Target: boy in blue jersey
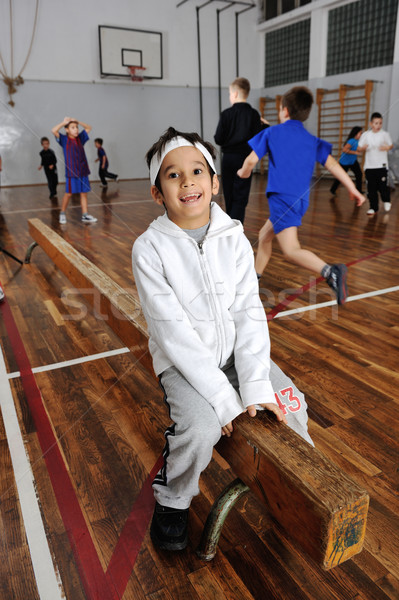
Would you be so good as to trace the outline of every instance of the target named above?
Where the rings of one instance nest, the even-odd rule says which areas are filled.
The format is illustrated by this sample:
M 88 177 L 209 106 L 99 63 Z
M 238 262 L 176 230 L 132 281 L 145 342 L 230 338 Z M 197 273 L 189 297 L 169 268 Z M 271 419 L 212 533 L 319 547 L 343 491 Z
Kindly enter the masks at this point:
M 241 178 L 248 178 L 256 164 L 265 154 L 269 153 L 269 168 L 267 192 L 270 213 L 270 217 L 259 232 L 259 243 L 255 266 L 259 278 L 269 261 L 272 251 L 272 239 L 276 236 L 284 256 L 292 262 L 323 276 L 336 295 L 338 304 L 343 304 L 347 297 L 347 287 L 346 283 L 347 267 L 343 264 L 327 264 L 312 252 L 301 248 L 299 243 L 297 230 L 308 207 L 311 178 L 316 161 L 322 164 L 337 179 L 346 187 L 359 206 L 365 202 L 365 198 L 357 189 L 349 176 L 331 155 L 332 145 L 312 135 L 304 129 L 303 122 L 308 118 L 313 102 L 313 95 L 307 87 L 297 86 L 283 95 L 279 112 L 280 124 L 262 131 L 248 142 L 253 150 L 237 173 Z
M 66 179 L 65 188 L 65 192 L 59 217 L 59 221 L 62 225 L 66 223 L 66 216 L 65 212 L 70 198 L 72 194 L 80 194 L 80 198 L 82 210 L 82 222 L 89 223 L 95 223 L 98 219 L 88 214 L 87 193 L 91 190 L 88 178 L 90 172 L 83 146 L 89 139 L 88 135 L 91 130 L 91 126 L 66 116 L 61 123 L 52 128 L 52 132 L 63 149 L 65 162 L 65 175 Z M 65 128 L 67 135 L 59 133 L 61 127 Z M 83 131 L 79 132 L 79 125 L 83 127 Z

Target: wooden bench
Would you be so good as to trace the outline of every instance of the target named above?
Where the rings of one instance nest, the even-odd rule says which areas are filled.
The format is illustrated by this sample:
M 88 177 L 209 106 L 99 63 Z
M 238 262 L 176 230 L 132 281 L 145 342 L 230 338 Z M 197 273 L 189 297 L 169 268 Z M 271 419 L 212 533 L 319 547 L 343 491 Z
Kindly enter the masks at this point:
M 249 489 L 259 497 L 276 520 L 299 545 L 325 569 L 329 569 L 360 553 L 364 541 L 369 498 L 367 492 L 319 451 L 307 443 L 295 432 L 266 413 L 260 413 L 255 420 L 244 414 L 235 419 L 235 430 L 233 439 L 222 438 L 215 449 L 229 464 L 238 477 L 216 502 L 207 522 L 198 553 L 208 561 L 214 556 L 222 525 L 229 510 L 239 497 Z M 107 323 L 145 368 L 153 373 L 152 362 L 147 347 L 148 337 L 146 324 L 138 301 L 117 284 L 44 223 L 35 218 L 29 220 L 29 230 L 34 242 L 27 252 L 26 262 L 30 261 L 33 246 L 39 245 L 76 288 L 84 290 L 96 289 L 96 309 L 107 315 Z M 86 298 L 94 304 L 94 293 Z

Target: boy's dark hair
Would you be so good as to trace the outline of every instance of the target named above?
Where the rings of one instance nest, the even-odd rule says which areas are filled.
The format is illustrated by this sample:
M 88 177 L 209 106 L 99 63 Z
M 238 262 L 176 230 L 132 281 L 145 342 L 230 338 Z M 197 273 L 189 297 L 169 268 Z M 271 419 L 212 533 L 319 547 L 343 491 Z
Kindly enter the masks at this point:
M 345 143 L 350 139 L 355 138 L 355 137 L 363 128 L 359 126 L 354 126 L 349 133 Z
M 94 141 L 95 142 L 99 143 L 101 147 L 103 144 L 103 139 L 101 138 L 95 138 Z
M 65 129 L 68 129 L 69 127 L 72 123 L 76 123 L 78 126 L 78 121 L 74 120 L 69 121 L 65 126 L 64 125 Z
M 237 89 L 242 92 L 242 94 L 246 99 L 249 95 L 250 91 L 250 83 L 248 79 L 241 77 L 239 77 L 234 80 L 230 85 L 230 87 Z
M 195 132 L 189 133 L 178 131 L 172 127 L 169 127 L 161 137 L 152 146 L 147 152 L 145 157 L 148 168 L 150 168 L 151 161 L 154 155 L 161 157 L 163 149 L 164 149 L 167 143 L 177 137 L 182 137 L 193 145 L 197 142 L 203 145 L 209 152 L 213 158 L 216 158 L 215 148 L 210 143 L 205 141 Z M 162 194 L 159 178 L 159 172 L 155 181 L 155 185 Z M 207 162 L 208 169 L 211 177 L 215 174 L 213 170 Z
M 49 142 L 49 139 L 46 137 L 42 137 L 40 141 L 42 145 L 45 141 Z
M 291 89 L 282 96 L 281 102 L 282 108 L 287 108 L 290 119 L 297 120 L 303 122 L 307 120 L 313 103 L 313 94 L 309 89 L 303 86 L 296 86 Z
M 381 114 L 382 113 L 376 112 L 372 113 L 372 114 L 370 118 L 370 121 L 372 121 L 372 120 L 377 118 L 381 119 L 383 118 Z

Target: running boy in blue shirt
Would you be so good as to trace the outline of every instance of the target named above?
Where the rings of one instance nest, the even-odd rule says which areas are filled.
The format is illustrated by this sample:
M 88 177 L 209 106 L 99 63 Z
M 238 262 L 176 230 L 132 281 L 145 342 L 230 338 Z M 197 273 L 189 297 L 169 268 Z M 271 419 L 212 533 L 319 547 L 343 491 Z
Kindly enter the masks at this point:
M 323 276 L 336 295 L 338 304 L 343 304 L 347 297 L 347 267 L 343 264 L 327 264 L 312 252 L 301 248 L 298 238 L 297 230 L 309 205 L 310 184 L 316 160 L 320 163 L 337 179 L 346 187 L 359 206 L 365 202 L 365 198 L 357 189 L 348 175 L 331 155 L 332 145 L 312 135 L 304 129 L 303 122 L 308 118 L 313 102 L 313 95 L 308 88 L 299 86 L 293 88 L 283 95 L 279 112 L 280 124 L 262 131 L 248 142 L 253 150 L 237 173 L 242 178 L 248 178 L 256 164 L 265 154 L 270 153 L 268 183 L 266 192 L 269 204 L 270 217 L 259 232 L 259 242 L 255 265 L 259 279 L 269 261 L 272 251 L 272 239 L 276 236 L 284 256 L 292 262 Z
M 52 132 L 63 149 L 65 162 L 65 192 L 59 217 L 60 224 L 66 224 L 66 216 L 65 212 L 70 198 L 73 194 L 80 194 L 80 198 L 82 210 L 82 215 L 81 220 L 86 223 L 96 223 L 98 219 L 88 214 L 88 210 L 87 193 L 91 190 L 88 176 L 90 173 L 83 145 L 90 139 L 88 135 L 91 130 L 91 126 L 73 119 L 69 117 L 65 117 L 61 123 L 52 128 Z M 60 133 L 60 129 L 64 127 L 67 135 Z M 79 132 L 79 125 L 83 127 L 83 131 Z

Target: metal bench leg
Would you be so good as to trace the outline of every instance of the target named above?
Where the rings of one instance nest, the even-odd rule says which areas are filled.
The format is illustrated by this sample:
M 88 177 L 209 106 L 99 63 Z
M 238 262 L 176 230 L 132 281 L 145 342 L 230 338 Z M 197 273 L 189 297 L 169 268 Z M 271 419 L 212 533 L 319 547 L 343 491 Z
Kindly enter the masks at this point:
M 36 242 L 32 242 L 29 246 L 26 252 L 25 259 L 24 261 L 26 265 L 30 263 L 31 256 L 34 249 L 39 244 Z
M 239 498 L 248 492 L 251 489 L 238 478 L 237 478 L 225 488 L 214 503 L 206 521 L 199 546 L 196 552 L 199 557 L 204 560 L 209 561 L 213 559 L 216 553 L 218 543 L 224 522 L 229 512 Z

